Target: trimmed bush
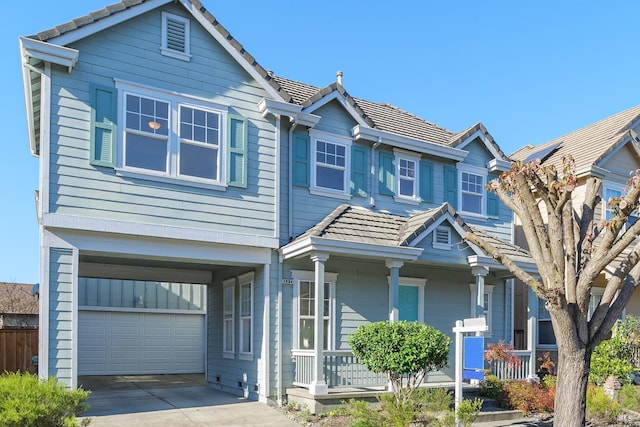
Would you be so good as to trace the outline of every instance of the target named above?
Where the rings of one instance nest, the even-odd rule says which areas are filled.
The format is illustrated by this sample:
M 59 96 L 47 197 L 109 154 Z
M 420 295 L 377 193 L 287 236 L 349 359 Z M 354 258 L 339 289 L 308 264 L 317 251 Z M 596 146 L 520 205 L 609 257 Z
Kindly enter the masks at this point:
M 555 380 L 551 377 L 545 377 L 545 381 L 541 384 L 535 382 L 531 383 L 526 381 L 508 381 L 503 383 L 503 389 L 498 401 L 502 407 L 521 410 L 526 414 L 533 413 L 549 413 L 554 411 L 555 387 Z
M 590 382 L 600 385 L 604 383 L 609 376 L 615 376 L 623 384 L 629 382 L 629 376 L 633 370 L 629 349 L 625 337 L 619 334 L 610 339 L 603 341 L 595 348 L 591 357 L 591 363 L 589 377 Z
M 0 376 L 0 425 L 7 427 L 68 427 L 77 426 L 76 415 L 89 407 L 84 403 L 90 392 L 81 389 L 73 390 L 68 390 L 53 377 L 41 382 L 36 375 L 25 373 L 10 373 L 6 372 Z

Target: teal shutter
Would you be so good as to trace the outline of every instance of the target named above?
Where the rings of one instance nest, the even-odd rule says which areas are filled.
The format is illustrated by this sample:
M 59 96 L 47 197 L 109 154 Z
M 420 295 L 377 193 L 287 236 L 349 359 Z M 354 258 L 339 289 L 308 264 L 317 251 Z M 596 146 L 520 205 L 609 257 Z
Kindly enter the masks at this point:
M 293 146 L 293 163 L 292 167 L 293 185 L 307 187 L 309 187 L 310 175 L 310 141 L 308 135 L 294 133 L 292 142 Z
M 419 187 L 420 195 L 422 201 L 427 202 L 433 202 L 433 163 L 425 161 L 420 161 L 419 170 L 419 181 L 420 189 Z
M 458 196 L 458 180 L 457 169 L 452 166 L 444 166 L 444 197 L 445 201 L 449 203 L 454 209 L 459 209 L 457 208 Z
M 382 195 L 389 195 L 393 196 L 395 193 L 395 158 L 393 154 L 385 152 L 379 152 L 379 193 Z
M 352 145 L 351 156 L 351 194 L 355 196 L 366 197 L 367 195 L 367 172 L 368 164 L 367 157 L 368 151 L 365 147 Z
M 90 85 L 91 116 L 90 133 L 90 164 L 98 166 L 104 166 L 114 168 L 116 160 L 117 132 L 117 90 L 113 87 L 107 87 L 95 85 Z
M 228 119 L 227 170 L 227 184 L 230 186 L 245 188 L 247 187 L 248 139 L 248 121 L 242 117 L 230 115 Z
M 499 210 L 500 204 L 499 197 L 493 192 L 489 190 L 486 190 L 487 194 L 487 217 L 494 219 L 499 219 Z M 491 176 L 487 176 L 487 184 L 494 178 Z

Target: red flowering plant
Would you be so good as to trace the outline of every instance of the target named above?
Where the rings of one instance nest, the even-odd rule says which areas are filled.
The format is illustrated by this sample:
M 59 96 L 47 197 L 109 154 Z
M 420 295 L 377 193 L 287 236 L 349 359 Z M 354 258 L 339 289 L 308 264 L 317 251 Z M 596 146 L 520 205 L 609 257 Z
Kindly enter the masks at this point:
M 515 350 L 513 346 L 500 340 L 498 343 L 492 343 L 488 344 L 488 348 L 484 354 L 484 358 L 491 367 L 491 372 L 503 380 L 509 379 L 510 374 L 515 370 L 521 367 L 522 361 L 520 357 L 515 354 Z

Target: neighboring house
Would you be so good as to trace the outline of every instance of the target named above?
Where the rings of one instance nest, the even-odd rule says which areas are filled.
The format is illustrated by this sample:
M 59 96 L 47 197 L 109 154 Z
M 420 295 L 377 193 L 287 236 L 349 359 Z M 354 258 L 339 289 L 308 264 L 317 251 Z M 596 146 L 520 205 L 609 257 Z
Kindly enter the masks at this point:
M 540 159 L 542 165 L 562 165 L 562 157 L 569 156 L 574 158 L 578 182 L 576 188 L 573 192 L 575 200 L 582 201 L 586 187 L 586 182 L 589 177 L 597 177 L 603 180 L 601 191 L 602 202 L 598 206 L 595 212 L 596 221 L 610 219 L 612 214 L 606 201 L 624 194 L 626 184 L 632 173 L 640 167 L 640 106 L 636 106 L 538 146 L 528 145 L 509 156 L 514 160 L 527 161 Z M 557 350 L 556 341 L 549 314 L 544 305 L 526 286 L 518 281 L 516 285 L 514 327 L 517 335 L 528 336 L 528 346 L 538 353 Z M 614 270 L 613 265 L 597 280 L 591 294 L 590 310 L 595 310 L 603 293 L 607 278 Z M 626 314 L 640 315 L 640 291 L 637 289 L 626 309 Z M 516 243 L 523 247 L 528 247 L 516 219 Z M 524 340 L 516 341 L 522 348 Z M 530 313 L 527 318 L 527 305 Z M 631 221 L 635 221 L 637 217 L 632 217 Z
M 509 167 L 510 162 L 481 123 L 454 133 L 395 107 L 352 97 L 344 88 L 341 76 L 323 89 L 283 78 L 266 71 L 197 0 L 126 1 L 20 40 L 31 149 L 40 159 L 38 218 L 42 230 L 40 375 L 54 375 L 71 387 L 78 386 L 78 375 L 203 372 L 212 387 L 266 402 L 284 400 L 287 387 L 298 386 L 317 396 L 337 387 L 386 384 L 385 379 L 368 374 L 350 354 L 347 338 L 358 326 L 372 321 L 405 319 L 423 321 L 450 335 L 456 320 L 486 315 L 489 342 L 512 341 L 513 276 L 476 248 L 461 242 L 461 235 L 471 228 L 502 244 L 524 267 L 531 265 L 527 253 L 512 245 L 512 214 L 483 185 Z M 449 368 L 429 376 L 429 381 L 453 380 L 453 351 Z
M 0 282 L 0 329 L 32 329 L 38 327 L 38 310 L 39 304 L 38 297 L 34 289 L 36 285 Z

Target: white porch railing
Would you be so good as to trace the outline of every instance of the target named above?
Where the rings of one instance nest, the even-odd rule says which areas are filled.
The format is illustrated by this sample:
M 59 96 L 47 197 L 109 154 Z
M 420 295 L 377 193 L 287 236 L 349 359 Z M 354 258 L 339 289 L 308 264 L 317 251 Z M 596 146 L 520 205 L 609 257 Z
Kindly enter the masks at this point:
M 520 364 L 510 365 L 505 361 L 493 363 L 490 370 L 491 374 L 496 376 L 502 380 L 524 380 L 528 378 L 532 361 L 531 356 L 531 352 L 526 350 L 515 350 L 513 353 L 520 358 Z
M 353 387 L 358 388 L 363 387 L 386 386 L 387 379 L 385 374 L 377 374 L 370 371 L 363 365 L 359 363 L 356 357 L 348 350 L 340 350 L 338 351 L 327 351 L 323 352 L 324 379 L 329 388 Z M 308 388 L 313 380 L 314 364 L 314 356 L 313 352 L 298 350 L 293 350 L 292 355 L 295 365 L 295 370 L 294 385 Z

